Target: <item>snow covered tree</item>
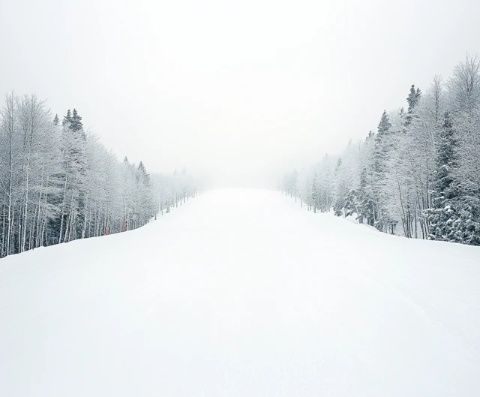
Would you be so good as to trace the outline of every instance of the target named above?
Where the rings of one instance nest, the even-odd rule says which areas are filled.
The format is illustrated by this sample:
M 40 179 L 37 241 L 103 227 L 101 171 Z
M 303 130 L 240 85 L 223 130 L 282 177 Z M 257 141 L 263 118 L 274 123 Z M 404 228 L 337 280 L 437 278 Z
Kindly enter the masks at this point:
M 458 218 L 456 224 L 457 231 L 456 236 L 457 241 L 470 244 L 480 244 L 480 58 L 468 58 L 456 68 L 454 75 L 449 84 L 450 104 L 453 123 L 459 141 L 458 150 L 458 167 L 456 171 L 456 179 L 458 183 L 460 192 L 457 204 Z
M 415 85 L 412 84 L 408 97 L 407 96 L 408 107 L 406 119 L 406 124 L 407 126 L 411 124 L 415 109 L 418 103 L 421 96 L 421 91 L 419 88 L 415 89 Z
M 458 141 L 455 135 L 450 115 L 447 111 L 445 114 L 443 127 L 440 134 L 437 152 L 434 192 L 434 207 L 428 211 L 430 223 L 430 233 L 429 238 L 437 240 L 450 241 L 456 241 L 456 228 L 458 225 L 458 215 L 456 211 L 456 201 L 459 195 L 459 187 L 454 177 L 455 171 L 458 165 L 456 152 L 458 148 Z
M 0 257 L 20 252 L 37 247 L 89 237 L 119 232 L 142 226 L 155 216 L 162 203 L 171 206 L 195 194 L 196 186 L 192 176 L 182 173 L 175 178 L 160 179 L 154 187 L 142 161 L 137 167 L 127 161 L 120 163 L 91 135 L 86 134 L 81 117 L 76 109 L 67 111 L 60 126 L 58 115 L 52 117 L 45 104 L 34 96 L 19 97 L 9 93 L 0 112 Z
M 434 78 L 432 88 L 424 95 L 420 89 L 412 85 L 407 96 L 407 111 L 400 108 L 399 112 L 383 112 L 375 135 L 371 131 L 360 145 L 356 155 L 346 151 L 340 156 L 321 161 L 298 175 L 299 187 L 295 194 L 315 210 L 327 211 L 332 208 L 335 214 L 341 216 L 353 216 L 361 223 L 366 223 L 384 232 L 397 233 L 413 238 L 426 238 L 470 244 L 480 244 L 480 59 L 468 58 L 458 65 L 445 90 L 438 76 Z
M 392 142 L 391 129 L 392 125 L 386 111 L 384 111 L 380 120 L 375 137 L 373 154 L 372 185 L 372 192 L 374 201 L 373 206 L 374 226 L 383 231 L 387 231 L 391 227 L 392 219 L 388 205 L 389 195 L 386 184 L 387 180 L 389 160 L 392 152 Z

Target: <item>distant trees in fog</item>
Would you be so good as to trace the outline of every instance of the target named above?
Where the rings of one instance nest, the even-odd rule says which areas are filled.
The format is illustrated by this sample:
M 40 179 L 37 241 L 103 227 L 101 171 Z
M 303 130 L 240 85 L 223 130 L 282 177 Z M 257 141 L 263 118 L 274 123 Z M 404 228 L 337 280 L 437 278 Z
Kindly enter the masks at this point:
M 146 223 L 160 210 L 166 210 L 194 193 L 194 183 L 185 172 L 167 176 L 151 176 L 142 162 L 137 165 L 129 162 L 126 157 L 121 163 L 93 136 L 86 134 L 81 117 L 76 110 L 70 111 L 60 120 L 58 116 L 52 117 L 45 104 L 34 96 L 18 97 L 10 93 L 6 98 L 0 114 L 0 257 L 34 248 L 78 239 L 115 233 L 140 227 Z
M 282 188 L 290 194 L 299 197 L 314 211 L 332 211 L 339 216 L 353 216 L 360 222 L 373 226 L 382 231 L 412 237 L 480 245 L 480 61 L 476 58 L 468 58 L 457 66 L 452 77 L 446 84 L 442 84 L 439 78 L 435 78 L 431 87 L 426 93 L 412 85 L 407 96 L 407 109 L 402 108 L 395 112 L 383 112 L 376 133 L 370 132 L 364 141 L 358 144 L 350 143 L 340 157 L 325 156 L 318 164 L 300 172 L 295 171 L 285 176 Z

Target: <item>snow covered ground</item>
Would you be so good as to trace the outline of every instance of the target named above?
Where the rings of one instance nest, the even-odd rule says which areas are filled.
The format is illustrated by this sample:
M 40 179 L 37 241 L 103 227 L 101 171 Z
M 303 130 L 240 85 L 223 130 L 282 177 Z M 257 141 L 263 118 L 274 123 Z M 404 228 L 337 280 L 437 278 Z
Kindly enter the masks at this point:
M 402 396 L 480 396 L 480 248 L 444 243 L 412 240 L 386 235 L 335 217 L 308 212 L 277 192 L 248 190 L 224 190 L 204 193 L 181 208 L 136 231 L 40 249 L 0 260 L 0 396 L 193 396 L 263 396 Z

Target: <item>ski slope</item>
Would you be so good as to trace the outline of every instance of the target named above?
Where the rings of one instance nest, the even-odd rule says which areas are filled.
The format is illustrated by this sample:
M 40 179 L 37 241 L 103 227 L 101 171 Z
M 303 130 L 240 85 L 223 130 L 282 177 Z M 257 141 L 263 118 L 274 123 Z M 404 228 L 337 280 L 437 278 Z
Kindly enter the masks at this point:
M 312 214 L 278 192 L 233 189 L 206 192 L 184 206 L 136 231 L 49 247 L 0 260 L 0 395 L 6 397 L 51 396 L 180 396 L 233 397 L 300 396 L 391 396 L 480 396 L 480 248 L 444 243 L 412 240 L 386 235 L 329 215 Z

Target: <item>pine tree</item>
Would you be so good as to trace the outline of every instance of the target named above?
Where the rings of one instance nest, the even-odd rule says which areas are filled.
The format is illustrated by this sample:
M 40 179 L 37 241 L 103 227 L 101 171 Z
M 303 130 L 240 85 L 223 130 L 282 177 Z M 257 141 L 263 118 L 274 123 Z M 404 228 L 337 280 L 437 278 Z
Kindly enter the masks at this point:
M 419 88 L 415 89 L 415 85 L 414 87 L 413 83 L 410 89 L 408 97 L 407 96 L 408 108 L 406 118 L 406 126 L 409 126 L 412 122 L 412 120 L 414 116 L 414 111 L 416 107 L 417 106 L 421 96 L 421 91 Z
M 412 84 L 411 88 L 410 89 L 409 94 L 407 98 L 408 106 L 408 113 L 412 113 L 414 109 L 417 105 L 419 101 L 421 95 L 421 91 L 419 88 L 415 89 L 415 85 Z
M 377 129 L 378 133 L 378 134 L 382 135 L 388 132 L 392 126 L 387 113 L 385 109 L 384 112 L 383 112 Z
M 434 196 L 434 209 L 430 210 L 431 233 L 430 238 L 438 240 L 449 241 L 476 245 L 480 245 L 480 189 L 472 189 L 470 185 L 466 185 L 464 180 L 465 176 L 459 173 L 460 154 L 462 147 L 457 137 L 457 132 L 454 128 L 450 114 L 446 112 L 439 143 L 437 161 L 436 188 Z
M 437 150 L 435 184 L 433 197 L 434 209 L 429 210 L 430 234 L 429 239 L 448 241 L 458 241 L 455 233 L 458 221 L 458 215 L 455 208 L 456 204 L 455 202 L 458 197 L 458 185 L 455 180 L 454 173 L 457 166 L 457 162 L 456 151 L 458 147 L 458 143 L 449 113 L 447 111 L 444 116 L 444 123 L 440 131 L 439 142 Z
M 74 107 L 72 116 L 70 120 L 70 130 L 74 131 L 75 132 L 83 130 L 82 117 L 79 116 L 77 111 Z
M 64 118 L 62 122 L 62 125 L 67 127 L 67 128 L 69 127 L 72 120 L 71 114 L 71 110 L 69 109 L 68 108 L 66 115 L 65 114 Z

